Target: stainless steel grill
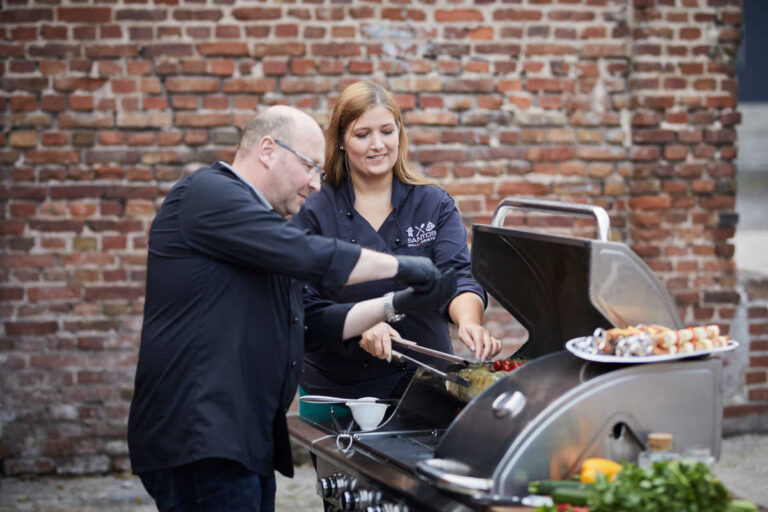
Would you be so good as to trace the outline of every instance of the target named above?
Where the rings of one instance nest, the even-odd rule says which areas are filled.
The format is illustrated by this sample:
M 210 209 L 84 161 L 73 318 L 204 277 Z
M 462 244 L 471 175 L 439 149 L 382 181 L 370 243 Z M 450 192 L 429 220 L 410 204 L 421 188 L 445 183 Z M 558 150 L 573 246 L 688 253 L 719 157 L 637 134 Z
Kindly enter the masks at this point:
M 624 245 L 608 241 L 608 217 L 602 209 L 590 206 L 508 198 L 497 209 L 491 226 L 473 226 L 473 274 L 500 303 L 515 316 L 528 331 L 530 339 L 517 354 L 531 360 L 465 404 L 446 391 L 445 380 L 419 369 L 390 418 L 375 432 L 346 434 L 340 424 L 315 424 L 292 416 L 289 425 L 293 439 L 310 451 L 318 471 L 318 488 L 328 510 L 435 511 L 492 510 L 519 503 L 529 480 L 570 477 L 579 470 L 582 461 L 590 456 L 633 461 L 644 448 L 647 434 L 655 430 L 673 433 L 677 451 L 705 448 L 719 458 L 722 402 L 720 360 L 704 357 L 655 364 L 619 365 L 584 361 L 562 350 L 567 340 L 590 333 L 597 327 L 623 326 L 639 323 L 655 323 L 675 328 L 683 327 L 670 295 L 646 265 Z M 598 236 L 592 239 L 548 235 L 503 227 L 505 217 L 513 208 L 592 216 L 597 222 Z

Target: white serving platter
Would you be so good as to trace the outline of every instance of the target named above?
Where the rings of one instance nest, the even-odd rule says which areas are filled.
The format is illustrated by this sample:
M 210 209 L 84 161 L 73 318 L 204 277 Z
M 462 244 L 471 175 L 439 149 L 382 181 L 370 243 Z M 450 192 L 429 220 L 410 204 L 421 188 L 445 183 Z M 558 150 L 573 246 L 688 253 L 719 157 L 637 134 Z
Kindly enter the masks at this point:
M 650 363 L 679 360 L 683 359 L 706 356 L 707 355 L 735 350 L 739 345 L 738 341 L 729 340 L 727 345 L 710 349 L 698 350 L 692 352 L 688 352 L 673 354 L 645 356 L 618 356 L 596 353 L 590 353 L 580 349 L 579 345 L 586 342 L 587 337 L 580 337 L 569 340 L 566 344 L 566 349 L 574 355 L 582 359 L 595 362 L 612 363 Z

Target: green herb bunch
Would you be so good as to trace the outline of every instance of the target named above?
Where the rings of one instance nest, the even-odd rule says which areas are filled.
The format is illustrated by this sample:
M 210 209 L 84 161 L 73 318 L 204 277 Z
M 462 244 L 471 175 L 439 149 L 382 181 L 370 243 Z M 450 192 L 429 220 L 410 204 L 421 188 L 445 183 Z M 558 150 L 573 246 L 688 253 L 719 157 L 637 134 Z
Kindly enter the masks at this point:
M 544 506 L 536 508 L 537 512 L 553 512 L 557 510 L 570 510 L 562 504 L 570 504 L 577 510 L 588 510 L 592 512 L 756 512 L 758 507 L 746 500 L 732 500 L 725 486 L 715 478 L 707 466 L 701 463 L 690 464 L 678 459 L 657 461 L 647 468 L 640 468 L 634 463 L 624 463 L 614 479 L 609 481 L 602 473 L 598 473 L 594 484 L 580 484 L 569 481 L 560 482 L 556 481 L 533 482 L 530 487 L 535 494 L 539 488 L 546 489 L 557 506 Z
M 655 461 L 652 466 L 643 470 L 633 463 L 625 463 L 613 481 L 608 481 L 603 475 L 599 475 L 593 487 L 588 493 L 587 502 L 591 512 L 722 512 L 727 509 L 730 499 L 727 489 L 712 475 L 707 466 L 701 463 L 688 464 L 679 460 Z

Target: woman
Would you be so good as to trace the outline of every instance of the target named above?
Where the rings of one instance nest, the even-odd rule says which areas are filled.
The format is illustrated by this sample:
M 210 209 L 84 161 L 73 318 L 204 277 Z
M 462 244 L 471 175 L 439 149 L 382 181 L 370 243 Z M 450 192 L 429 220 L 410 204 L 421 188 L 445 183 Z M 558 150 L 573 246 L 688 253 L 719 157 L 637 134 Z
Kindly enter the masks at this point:
M 458 276 L 457 291 L 442 312 L 411 314 L 392 325 L 382 322 L 363 332 L 362 336 L 333 347 L 327 340 L 336 335 L 311 326 L 306 333 L 305 371 L 301 381 L 302 392 L 353 398 L 366 396 L 398 397 L 403 393 L 415 369 L 399 363 L 389 362 L 391 354 L 390 336 L 397 335 L 443 352 L 453 352 L 446 319 L 457 325 L 459 338 L 480 360 L 496 355 L 502 346 L 481 324 L 487 298 L 484 291 L 471 276 L 466 232 L 452 198 L 442 189 L 408 167 L 407 160 L 407 142 L 400 109 L 386 90 L 368 80 L 347 87 L 339 97 L 332 113 L 326 137 L 325 167 L 327 178 L 319 193 L 310 196 L 295 221 L 312 232 L 360 244 L 365 247 L 393 254 L 428 256 L 442 272 L 454 267 Z M 360 302 L 402 287 L 390 280 L 383 280 L 343 288 L 333 294 L 311 289 L 304 295 L 309 315 L 334 315 L 344 303 Z M 446 365 L 445 361 L 409 352 L 413 356 L 430 364 Z

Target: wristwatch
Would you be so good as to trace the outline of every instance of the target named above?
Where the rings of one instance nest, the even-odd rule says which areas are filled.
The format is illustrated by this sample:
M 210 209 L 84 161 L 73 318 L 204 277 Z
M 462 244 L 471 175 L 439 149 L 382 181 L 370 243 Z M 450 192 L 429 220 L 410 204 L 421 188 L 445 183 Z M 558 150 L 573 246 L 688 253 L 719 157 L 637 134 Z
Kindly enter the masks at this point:
M 386 299 L 384 303 L 384 310 L 387 318 L 387 322 L 391 324 L 399 321 L 405 318 L 405 314 L 400 314 L 395 312 L 393 304 L 393 300 L 394 292 L 393 291 L 386 293 L 383 297 Z

